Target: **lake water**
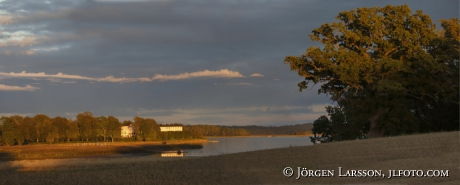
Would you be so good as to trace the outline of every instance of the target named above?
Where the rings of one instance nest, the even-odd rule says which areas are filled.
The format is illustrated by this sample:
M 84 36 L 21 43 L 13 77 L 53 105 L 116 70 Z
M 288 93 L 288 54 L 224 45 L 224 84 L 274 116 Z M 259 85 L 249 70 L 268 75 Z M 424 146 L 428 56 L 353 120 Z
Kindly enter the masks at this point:
M 277 136 L 275 137 L 218 137 L 214 138 L 212 137 L 206 138 L 211 142 L 204 143 L 202 149 L 190 149 L 184 150 L 180 154 L 180 156 L 204 156 L 217 155 L 250 151 L 269 149 L 278 148 L 284 148 L 292 146 L 304 146 L 313 145 L 309 137 L 281 136 Z

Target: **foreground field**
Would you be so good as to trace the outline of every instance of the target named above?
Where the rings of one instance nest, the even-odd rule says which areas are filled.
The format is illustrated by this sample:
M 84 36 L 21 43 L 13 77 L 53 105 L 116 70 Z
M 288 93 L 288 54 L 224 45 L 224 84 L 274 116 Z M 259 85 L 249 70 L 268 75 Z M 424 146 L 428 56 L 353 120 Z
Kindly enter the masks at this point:
M 17 168 L 0 171 L 0 184 L 460 184 L 460 153 L 459 132 L 449 132 L 385 138 L 351 141 L 323 144 L 303 147 L 292 147 L 207 157 L 165 160 L 133 161 L 106 159 L 113 162 L 96 165 L 82 164 L 67 168 L 37 169 L 33 171 L 22 171 Z M 425 173 L 429 170 L 448 170 L 449 177 L 398 177 L 388 178 L 389 170 L 421 170 Z M 338 167 L 342 167 L 342 175 L 347 170 L 381 170 L 387 177 L 339 177 Z M 334 170 L 334 177 L 302 177 L 296 181 L 298 175 L 297 167 L 303 167 L 313 170 Z M 293 176 L 289 178 L 283 175 L 284 167 L 291 167 L 295 170 Z

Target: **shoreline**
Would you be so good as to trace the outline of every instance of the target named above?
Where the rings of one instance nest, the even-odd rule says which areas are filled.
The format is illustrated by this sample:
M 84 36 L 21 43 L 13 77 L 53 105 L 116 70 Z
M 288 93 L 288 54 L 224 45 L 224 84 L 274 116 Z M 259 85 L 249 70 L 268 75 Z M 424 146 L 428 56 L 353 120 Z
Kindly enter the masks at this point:
M 207 139 L 208 138 L 242 138 L 259 137 L 304 137 L 315 136 L 313 135 L 250 135 L 246 136 L 209 136 L 203 137 Z
M 460 131 L 451 132 L 434 133 L 349 141 L 327 143 L 319 145 L 292 147 L 277 149 L 271 149 L 214 156 L 181 158 L 147 159 L 136 158 L 131 160 L 120 158 L 121 162 L 110 159 L 96 159 L 88 160 L 80 166 L 74 166 L 40 169 L 40 164 L 33 173 L 24 172 L 17 168 L 13 170 L 2 170 L 0 184 L 42 184 L 131 184 L 135 182 L 139 184 L 306 184 L 371 184 L 460 184 L 459 164 L 460 146 L 458 139 Z M 342 176 L 348 170 L 380 170 L 387 175 L 392 170 L 420 170 L 425 172 L 429 170 L 449 170 L 449 177 L 432 178 L 428 177 L 395 177 L 391 178 L 371 177 L 341 177 L 337 174 L 330 177 L 301 177 L 297 180 L 299 168 L 308 168 L 308 170 L 342 170 Z M 294 174 L 290 177 L 283 176 L 283 170 L 287 167 L 292 167 Z M 101 165 L 95 165 L 91 161 L 96 161 Z M 69 183 L 68 179 L 75 179 Z
M 198 140 L 176 140 L 168 141 L 164 144 L 165 141 L 130 142 L 108 143 L 67 143 L 51 145 L 44 144 L 15 146 L 4 146 L 0 147 L 0 161 L 36 160 L 76 158 L 89 157 L 106 156 L 120 154 L 156 154 L 165 151 L 189 149 L 198 149 L 202 148 L 203 143 L 210 142 L 205 139 L 200 139 Z

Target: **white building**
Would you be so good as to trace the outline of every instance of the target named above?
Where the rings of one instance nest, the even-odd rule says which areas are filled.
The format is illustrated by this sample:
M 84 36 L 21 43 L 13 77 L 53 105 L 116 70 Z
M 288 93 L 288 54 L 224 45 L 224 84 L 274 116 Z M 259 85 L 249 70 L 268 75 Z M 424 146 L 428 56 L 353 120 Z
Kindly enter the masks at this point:
M 172 132 L 183 131 L 183 127 L 181 126 L 160 126 L 160 131 L 163 132 Z
M 135 132 L 133 127 L 131 125 L 129 126 L 122 126 L 121 129 L 121 136 L 124 137 L 133 137 Z

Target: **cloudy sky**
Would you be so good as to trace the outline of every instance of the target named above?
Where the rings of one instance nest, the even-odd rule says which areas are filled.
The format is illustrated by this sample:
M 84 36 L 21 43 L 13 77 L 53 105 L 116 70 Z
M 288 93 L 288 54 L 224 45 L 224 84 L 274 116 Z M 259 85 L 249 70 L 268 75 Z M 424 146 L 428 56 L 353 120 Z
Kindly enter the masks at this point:
M 421 9 L 435 20 L 459 16 L 459 0 L 429 1 L 376 1 L 354 0 L 347 1 L 299 0 L 43 0 L 0 0 L 0 115 L 14 115 L 32 116 L 41 113 L 54 117 L 59 116 L 74 118 L 79 113 L 90 110 L 95 116 L 112 115 L 123 121 L 131 119 L 137 115 L 153 118 L 162 123 L 234 125 L 278 125 L 311 122 L 324 113 L 324 107 L 332 103 L 325 94 L 318 95 L 316 86 L 304 92 L 298 92 L 297 83 L 303 79 L 282 62 L 285 56 L 300 55 L 309 47 L 319 44 L 309 40 L 308 34 L 323 23 L 333 22 L 339 12 L 365 6 L 369 7 L 408 4 L 413 11 Z

